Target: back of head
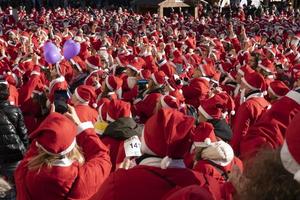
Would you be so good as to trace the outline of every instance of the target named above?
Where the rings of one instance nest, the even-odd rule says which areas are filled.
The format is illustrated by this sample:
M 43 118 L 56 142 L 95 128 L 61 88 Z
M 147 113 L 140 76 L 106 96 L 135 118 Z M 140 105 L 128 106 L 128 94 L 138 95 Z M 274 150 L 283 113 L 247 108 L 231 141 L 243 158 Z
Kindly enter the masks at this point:
M 252 159 L 247 161 L 245 167 L 244 173 L 242 178 L 235 187 L 238 191 L 239 199 L 248 200 L 259 199 L 263 200 L 274 199 L 292 199 L 300 199 L 300 184 L 294 179 L 294 175 L 290 173 L 283 167 L 278 150 L 269 150 L 263 149 Z

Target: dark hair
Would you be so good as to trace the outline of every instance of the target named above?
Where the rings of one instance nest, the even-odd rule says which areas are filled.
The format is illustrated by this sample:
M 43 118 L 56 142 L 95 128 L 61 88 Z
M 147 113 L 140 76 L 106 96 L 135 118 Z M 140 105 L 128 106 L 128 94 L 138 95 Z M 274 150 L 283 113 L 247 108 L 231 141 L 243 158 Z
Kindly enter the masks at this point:
M 10 94 L 9 93 L 8 85 L 3 83 L 0 83 L 0 101 L 2 101 L 7 100 Z
M 262 149 L 257 155 L 257 156 L 247 161 L 245 166 L 245 170 L 243 176 L 244 180 L 240 187 L 237 187 L 239 199 L 248 200 L 258 199 L 261 200 L 277 199 L 288 200 L 295 200 L 300 199 L 300 184 L 294 179 L 294 175 L 285 170 L 281 162 L 280 155 L 280 150 L 272 150 Z

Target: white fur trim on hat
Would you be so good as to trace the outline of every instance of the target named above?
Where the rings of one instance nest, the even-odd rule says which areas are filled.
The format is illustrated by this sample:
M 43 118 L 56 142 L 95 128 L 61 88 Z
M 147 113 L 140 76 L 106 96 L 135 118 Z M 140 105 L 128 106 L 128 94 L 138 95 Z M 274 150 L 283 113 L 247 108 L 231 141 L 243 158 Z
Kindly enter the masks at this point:
M 281 161 L 283 165 L 283 166 L 289 173 L 294 174 L 294 179 L 298 182 L 300 183 L 300 166 L 296 160 L 294 159 L 289 150 L 287 144 L 285 140 L 284 143 L 281 149 L 280 154 Z
M 293 100 L 299 104 L 300 104 L 300 93 L 293 90 L 291 91 L 289 91 L 286 95 L 287 97 Z
M 279 98 L 280 96 L 274 92 L 274 91 L 270 85 L 268 88 L 268 92 L 275 96 L 275 97 Z
M 253 90 L 260 90 L 260 88 L 256 88 L 252 86 L 246 81 L 244 77 L 241 78 L 241 79 L 244 84 L 249 88 Z
M 207 119 L 213 119 L 212 116 L 211 116 L 205 111 L 201 105 L 200 105 L 198 109 L 199 112 Z
M 199 68 L 202 74 L 202 76 L 206 76 L 206 73 L 205 72 L 202 64 L 199 64 Z
M 41 72 L 36 71 L 33 71 L 29 74 L 32 75 L 38 75 L 39 77 L 40 73 Z
M 86 121 L 88 122 L 84 122 L 78 125 L 77 130 L 77 135 L 83 132 L 87 129 L 94 129 L 94 126 L 92 122 L 90 121 Z
M 258 68 L 259 67 L 264 70 L 271 73 L 271 70 L 267 68 L 263 65 L 262 64 L 258 64 Z
M 73 150 L 73 149 L 76 145 L 76 139 L 75 137 L 72 143 L 71 143 L 69 147 L 68 147 L 64 150 L 61 152 L 57 154 L 50 152 L 47 150 L 40 144 L 36 141 L 36 146 L 40 148 L 45 152 L 50 155 L 55 155 L 53 156 L 61 155 L 65 155 Z
M 82 103 L 89 103 L 89 101 L 84 100 L 78 93 L 77 87 L 74 92 L 75 97 Z
M 142 130 L 141 143 L 141 151 L 143 154 L 156 155 L 147 145 L 144 138 L 144 129 Z
M 158 64 L 159 68 L 160 67 L 166 64 L 167 62 L 167 60 L 165 59 L 159 63 Z
M 243 71 L 240 69 L 239 68 L 237 72 L 243 76 L 245 75 L 244 71 Z
M 89 68 L 96 70 L 99 68 L 98 66 L 94 65 L 87 60 L 86 63 Z
M 155 73 L 151 74 L 151 78 L 157 86 L 162 86 L 164 84 L 159 84 L 157 81 L 155 75 L 153 74 Z
M 108 80 L 109 76 L 108 75 L 105 79 L 106 86 L 107 86 L 110 91 L 114 91 L 114 90 L 111 85 L 110 85 Z
M 210 138 L 207 138 L 203 141 L 205 142 L 193 142 L 194 146 L 197 147 L 207 147 L 211 145 L 212 143 Z
M 107 113 L 106 117 L 106 121 L 110 122 L 114 122 L 116 120 L 114 119 Z
M 132 65 L 129 64 L 126 66 L 134 71 L 139 72 L 142 70 L 137 70 L 137 68 Z

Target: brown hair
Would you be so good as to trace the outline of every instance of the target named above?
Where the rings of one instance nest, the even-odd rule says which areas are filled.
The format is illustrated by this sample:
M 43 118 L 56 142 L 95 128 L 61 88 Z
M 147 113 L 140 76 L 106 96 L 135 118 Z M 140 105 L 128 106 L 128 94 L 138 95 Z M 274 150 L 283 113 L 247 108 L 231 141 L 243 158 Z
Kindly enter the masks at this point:
M 285 170 L 281 162 L 280 155 L 280 150 L 262 150 L 252 159 L 246 161 L 244 174 L 243 174 L 240 186 L 236 188 L 238 192 L 238 199 L 245 200 L 268 200 L 272 199 L 281 200 L 293 200 L 300 199 L 300 184 L 296 181 L 294 179 L 292 174 Z
M 39 154 L 31 158 L 27 164 L 29 170 L 37 170 L 39 171 L 42 167 L 46 166 L 47 167 L 51 167 L 53 166 L 53 162 L 58 159 L 61 159 L 61 156 L 57 156 L 48 154 L 46 152 L 39 148 L 38 150 Z M 84 157 L 79 146 L 77 145 L 76 145 L 71 152 L 70 152 L 65 155 L 64 156 L 73 161 L 77 161 L 78 163 L 83 164 L 84 162 Z

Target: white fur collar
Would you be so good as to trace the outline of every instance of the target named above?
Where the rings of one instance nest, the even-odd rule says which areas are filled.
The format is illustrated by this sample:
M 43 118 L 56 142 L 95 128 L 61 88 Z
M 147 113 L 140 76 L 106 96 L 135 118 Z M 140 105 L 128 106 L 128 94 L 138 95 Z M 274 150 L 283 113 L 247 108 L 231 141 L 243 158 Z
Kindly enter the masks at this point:
M 292 90 L 289 92 L 288 92 L 286 96 L 291 99 L 298 103 L 299 105 L 300 103 L 300 93 L 296 91 Z

